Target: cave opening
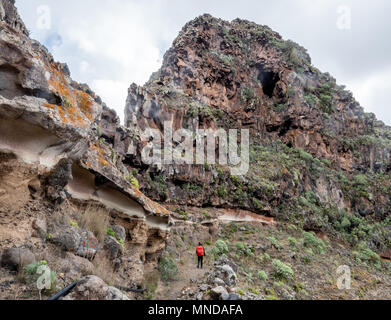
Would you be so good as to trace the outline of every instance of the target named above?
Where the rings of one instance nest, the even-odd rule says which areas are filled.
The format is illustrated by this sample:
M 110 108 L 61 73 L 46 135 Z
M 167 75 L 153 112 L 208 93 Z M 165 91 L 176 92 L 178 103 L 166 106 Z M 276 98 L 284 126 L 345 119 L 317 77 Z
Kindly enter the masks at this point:
M 262 85 L 263 90 L 264 94 L 271 98 L 273 97 L 274 90 L 278 81 L 280 81 L 279 75 L 275 72 L 266 70 L 266 69 L 262 64 L 258 64 L 257 66 L 258 70 L 258 75 L 257 79 Z

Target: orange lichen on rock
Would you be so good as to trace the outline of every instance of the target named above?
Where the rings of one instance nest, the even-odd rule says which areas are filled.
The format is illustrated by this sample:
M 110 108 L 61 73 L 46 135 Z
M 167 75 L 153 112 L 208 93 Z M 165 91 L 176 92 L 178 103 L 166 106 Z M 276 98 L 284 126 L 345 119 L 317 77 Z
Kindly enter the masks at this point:
M 107 161 L 100 157 L 98 159 L 100 163 L 104 166 L 108 166 L 109 164 Z
M 104 150 L 103 150 L 98 146 L 94 144 L 91 144 L 91 147 L 99 153 L 100 155 L 105 156 L 105 154 Z
M 94 117 L 92 114 L 92 106 L 93 104 L 91 100 L 90 101 L 90 97 L 87 93 L 80 91 L 78 91 L 76 92 L 77 96 L 78 105 L 79 107 L 81 112 L 91 121 L 95 120 L 94 119 Z
M 53 89 L 61 98 L 63 102 L 63 106 L 57 106 L 57 109 L 62 122 L 65 124 L 69 124 L 85 128 L 89 127 L 90 123 L 94 120 L 93 109 L 93 102 L 91 97 L 86 93 L 72 88 L 67 82 L 63 73 L 59 71 L 55 64 L 46 65 L 47 70 L 51 75 L 49 82 L 50 85 Z

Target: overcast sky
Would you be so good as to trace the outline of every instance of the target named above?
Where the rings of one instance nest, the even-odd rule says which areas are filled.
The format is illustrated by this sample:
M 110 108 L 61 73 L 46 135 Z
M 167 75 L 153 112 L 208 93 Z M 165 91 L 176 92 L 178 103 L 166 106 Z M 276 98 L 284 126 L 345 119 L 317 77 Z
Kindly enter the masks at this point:
M 263 25 L 267 25 L 282 35 L 285 39 L 291 39 L 307 48 L 312 58 L 314 65 L 324 72 L 328 71 L 336 78 L 339 84 L 345 84 L 351 91 L 367 112 L 373 112 L 386 123 L 391 125 L 391 112 L 389 112 L 389 94 L 391 90 L 391 40 L 391 24 L 390 19 L 391 1 L 387 0 L 278 0 L 274 1 L 266 0 L 71 0 L 64 1 L 51 0 L 16 0 L 16 4 L 22 17 L 31 33 L 31 37 L 46 45 L 57 61 L 66 62 L 69 66 L 74 80 L 86 83 L 123 119 L 127 90 L 131 83 L 144 84 L 153 72 L 158 70 L 162 62 L 162 57 L 186 22 L 204 13 L 228 20 L 238 18 L 247 19 Z

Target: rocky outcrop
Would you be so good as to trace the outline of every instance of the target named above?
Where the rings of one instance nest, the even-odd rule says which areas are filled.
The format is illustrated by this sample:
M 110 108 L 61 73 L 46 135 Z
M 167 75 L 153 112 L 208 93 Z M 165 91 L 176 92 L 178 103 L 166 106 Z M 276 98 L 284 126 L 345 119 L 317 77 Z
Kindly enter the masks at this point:
M 87 207 L 97 206 L 103 210 L 108 219 L 116 220 L 119 239 L 114 239 L 118 252 L 110 252 L 111 257 L 123 255 L 125 248 L 133 246 L 132 239 L 126 239 L 126 233 L 133 231 L 133 225 L 142 225 L 145 231 L 143 243 L 137 243 L 135 253 L 138 259 L 154 256 L 154 264 L 164 248 L 169 228 L 169 211 L 142 193 L 130 170 L 122 162 L 133 139 L 128 129 L 121 127 L 118 118 L 87 85 L 73 81 L 67 65 L 55 61 L 46 48 L 36 41 L 29 38 L 28 32 L 20 18 L 12 0 L 0 0 L 0 214 L 0 224 L 1 250 L 6 250 L 15 243 L 21 245 L 31 241 L 31 236 L 39 238 L 41 243 L 29 245 L 52 257 L 53 253 L 49 252 L 52 245 L 65 251 L 92 260 L 104 246 L 103 239 L 100 243 L 92 231 L 78 227 L 77 223 Z M 19 224 L 23 230 L 14 231 L 14 225 Z M 107 232 L 101 227 L 100 233 Z M 129 264 L 124 264 L 124 268 L 129 268 Z
M 15 7 L 15 0 L 0 0 L 0 21 L 12 26 L 12 28 L 23 33 L 23 34 L 28 36 L 30 34 L 29 33 L 23 22 L 20 17 Z
M 164 142 L 164 122 L 172 123 L 173 130 L 188 129 L 194 133 L 198 129 L 250 129 L 249 172 L 241 176 L 233 176 L 227 165 L 201 164 L 186 165 L 179 163 L 146 166 L 133 156 L 125 155 L 125 164 L 137 167 L 143 192 L 158 201 L 186 206 L 207 206 L 249 210 L 255 213 L 282 219 L 292 216 L 307 229 L 329 231 L 342 222 L 344 215 L 372 217 L 380 220 L 389 215 L 390 188 L 379 190 L 378 186 L 390 176 L 391 130 L 372 114 L 367 114 L 351 94 L 329 74 L 321 72 L 313 66 L 310 57 L 305 49 L 292 41 L 286 40 L 266 26 L 239 19 L 229 22 L 203 15 L 186 24 L 164 57 L 163 65 L 144 86 L 131 85 L 128 92 L 125 123 L 131 132 L 143 133 L 155 128 Z M 365 175 L 366 187 L 360 184 L 361 175 Z M 370 246 L 379 249 L 378 240 Z M 146 141 L 136 144 L 137 151 Z M 221 146 L 216 142 L 216 155 Z M 311 195 L 312 201 L 303 200 Z
M 72 301 L 73 300 L 129 300 L 129 298 L 119 290 L 116 288 L 108 286 L 104 281 L 99 278 L 95 276 L 89 276 L 82 279 L 71 293 L 62 300 Z
M 34 40 L 29 39 L 26 33 L 18 33 L 19 30 L 12 21 L 21 22 L 12 1 L 1 1 L 2 6 L 5 10 L 4 25 L 0 35 L 0 112 L 1 132 L 0 151 L 15 154 L 19 160 L 32 164 L 37 164 L 50 169 L 46 183 L 48 198 L 53 201 L 64 200 L 64 190 L 71 180 L 77 178 L 72 175 L 72 168 L 82 168 L 110 184 L 112 188 L 122 191 L 124 195 L 137 202 L 151 215 L 167 216 L 168 211 L 148 199 L 139 192 L 125 178 L 124 168 L 116 166 L 112 153 L 113 146 L 108 143 L 99 143 L 99 135 L 94 135 L 95 123 L 106 121 L 110 110 L 102 106 L 101 99 L 91 91 L 87 85 L 77 83 L 72 80 L 68 69 L 65 64 L 56 63 L 46 49 Z M 111 131 L 103 127 L 104 133 L 109 136 L 111 132 L 121 131 L 118 124 L 115 120 Z M 111 124 L 114 119 L 108 119 Z
M 1 266 L 9 269 L 15 271 L 21 270 L 24 267 L 36 261 L 34 255 L 30 250 L 21 248 L 11 248 L 4 251 L 1 257 Z
M 182 128 L 214 128 L 218 127 L 249 128 L 256 137 L 253 142 L 263 139 L 281 140 L 287 145 L 305 150 L 318 158 L 324 158 L 332 162 L 334 166 L 348 171 L 373 169 L 376 165 L 385 170 L 384 162 L 390 162 L 390 147 L 385 148 L 380 140 L 390 138 L 391 130 L 370 114 L 365 114 L 350 92 L 345 91 L 329 74 L 324 74 L 311 65 L 311 59 L 304 48 L 290 41 L 284 41 L 279 34 L 267 27 L 239 19 L 229 22 L 204 15 L 186 24 L 173 44 L 172 48 L 165 54 L 163 65 L 144 87 L 130 86 L 126 109 L 126 125 L 135 128 L 156 128 L 162 130 L 165 121 L 172 121 L 174 130 Z M 361 135 L 379 138 L 374 144 L 359 147 L 364 154 L 358 158 L 354 157 L 354 151 L 346 149 L 346 139 L 358 139 Z M 370 154 L 377 155 L 370 159 Z

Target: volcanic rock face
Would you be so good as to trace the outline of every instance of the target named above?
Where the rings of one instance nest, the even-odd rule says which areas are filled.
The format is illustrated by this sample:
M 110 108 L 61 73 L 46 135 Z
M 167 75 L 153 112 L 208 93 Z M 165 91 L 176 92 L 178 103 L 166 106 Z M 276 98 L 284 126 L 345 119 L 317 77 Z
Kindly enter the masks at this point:
M 58 265 L 64 286 L 94 272 L 107 279 L 86 276 L 69 299 L 128 299 L 125 295 L 104 283 L 120 282 L 130 288 L 142 285 L 145 270 L 154 269 L 166 245 L 171 225 L 189 235 L 189 241 L 205 241 L 220 234 L 219 220 L 257 222 L 273 225 L 284 219 L 306 230 L 336 235 L 359 247 L 381 252 L 389 248 L 391 191 L 390 173 L 391 131 L 372 114 L 366 114 L 353 97 L 329 75 L 316 69 L 305 49 L 291 41 L 286 41 L 268 27 L 238 19 L 228 22 L 205 15 L 187 23 L 166 55 L 161 69 L 142 87 L 131 84 L 125 110 L 126 126 L 121 126 L 118 118 L 87 85 L 73 82 L 67 65 L 56 62 L 44 46 L 31 39 L 11 0 L 0 0 L 0 249 L 14 269 L 27 262 L 45 260 L 49 265 Z M 228 165 L 206 163 L 202 165 L 145 163 L 140 155 L 148 144 L 148 129 L 156 129 L 163 138 L 165 122 L 172 122 L 173 129 L 250 129 L 249 171 L 242 175 L 233 175 Z M 28 252 L 26 261 L 10 261 L 8 252 Z M 204 222 L 205 214 L 198 211 L 208 206 L 216 219 Z M 201 239 L 195 239 L 192 230 L 196 225 L 206 232 Z M 229 264 L 221 272 L 222 281 L 232 274 Z M 165 203 L 177 211 L 173 214 L 159 203 Z M 187 205 L 196 207 L 189 216 Z
M 268 27 L 237 19 L 230 23 L 205 15 L 188 23 L 183 29 L 170 50 L 166 53 L 162 67 L 143 88 L 138 87 L 134 84 L 130 87 L 126 110 L 126 126 L 138 126 L 141 130 L 147 127 L 162 129 L 164 121 L 173 121 L 175 129 L 192 127 L 195 119 L 199 127 L 212 127 L 222 124 L 222 117 L 232 128 L 250 128 L 254 134 L 259 134 L 262 139 L 280 139 L 289 146 L 304 149 L 316 157 L 331 160 L 336 167 L 349 171 L 373 169 L 378 161 L 384 170 L 383 162 L 389 160 L 389 150 L 376 144 L 362 150 L 364 155 L 356 160 L 351 150 L 344 150 L 343 139 L 353 139 L 358 136 L 377 135 L 381 137 L 390 135 L 390 130 L 376 120 L 374 116 L 365 113 L 349 92 L 338 86 L 330 75 L 322 73 L 311 65 L 311 60 L 305 49 L 290 41 L 285 41 Z M 375 154 L 374 158 L 367 154 Z
M 132 175 L 122 163 L 123 158 L 132 139 L 125 128 L 120 127 L 118 118 L 87 85 L 74 82 L 66 65 L 56 62 L 44 46 L 28 37 L 28 32 L 18 14 L 13 1 L 0 0 L 0 196 L 0 249 L 23 246 L 34 235 L 47 240 L 62 249 L 93 260 L 97 251 L 103 251 L 103 240 L 99 245 L 91 230 L 84 230 L 77 225 L 86 207 L 93 207 L 105 212 L 105 221 L 110 219 L 126 227 L 121 234 L 135 231 L 135 226 L 143 226 L 145 231 L 137 245 L 122 239 L 121 252 L 133 245 L 137 260 L 142 259 L 155 263 L 164 247 L 168 229 L 169 211 L 145 196 L 131 180 Z M 37 233 L 36 219 L 49 225 L 46 235 L 42 228 Z M 129 268 L 131 264 L 123 263 L 124 268 Z M 58 219 L 50 217 L 58 214 Z
M 19 15 L 14 5 L 15 5 L 15 0 L 0 0 L 0 21 L 4 21 L 14 29 L 20 31 L 24 34 L 28 36 L 29 33 Z
M 341 215 L 334 212 L 346 212 L 383 219 L 389 213 L 390 195 L 388 187 L 381 191 L 377 187 L 380 181 L 386 181 L 390 170 L 391 130 L 372 114 L 367 114 L 349 92 L 327 73 L 322 73 L 311 64 L 311 59 L 304 48 L 291 41 L 286 41 L 268 27 L 239 19 L 229 22 L 203 15 L 185 25 L 169 51 L 165 54 L 162 66 L 142 88 L 134 84 L 130 85 L 125 114 L 125 125 L 134 131 L 144 131 L 149 128 L 159 130 L 164 141 L 164 122 L 171 122 L 173 129 L 250 129 L 250 170 L 245 176 L 231 176 L 226 166 L 172 164 L 156 168 L 142 166 L 131 156 L 125 156 L 127 163 L 137 166 L 142 173 L 138 177 L 142 182 L 142 190 L 151 197 L 157 200 L 183 205 L 206 206 L 218 206 L 247 209 L 260 213 L 287 219 L 289 215 L 297 217 L 309 230 L 328 229 L 328 224 L 315 208 L 328 211 L 326 220 L 340 223 Z

